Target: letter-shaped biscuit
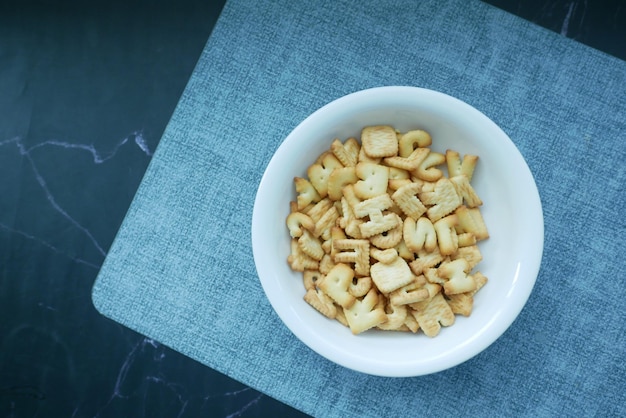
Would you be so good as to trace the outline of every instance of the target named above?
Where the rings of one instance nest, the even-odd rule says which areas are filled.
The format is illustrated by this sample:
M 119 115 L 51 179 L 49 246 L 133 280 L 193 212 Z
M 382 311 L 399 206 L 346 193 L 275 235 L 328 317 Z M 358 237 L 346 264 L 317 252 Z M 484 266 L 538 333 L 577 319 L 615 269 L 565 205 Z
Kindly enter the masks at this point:
M 464 155 L 462 163 L 458 152 L 451 150 L 447 150 L 445 155 L 447 164 L 449 178 L 460 175 L 465 175 L 471 183 L 474 170 L 477 163 L 479 157 L 474 155 Z
M 357 298 L 365 296 L 369 291 L 372 287 L 372 281 L 370 276 L 354 278 L 350 285 L 349 290 L 350 294 Z
M 423 301 L 430 298 L 428 290 L 423 286 L 427 283 L 425 277 L 423 276 L 418 276 L 410 283 L 390 293 L 389 297 L 391 304 L 398 305 L 405 305 Z
M 317 282 L 322 280 L 324 276 L 320 271 L 314 270 L 305 270 L 303 273 L 303 283 L 306 290 L 307 290 L 317 287 Z
M 387 213 L 383 215 L 380 211 L 374 211 L 369 214 L 370 220 L 359 225 L 361 235 L 365 238 L 384 233 L 397 227 L 401 223 L 401 219 L 396 213 Z
M 370 268 L 370 275 L 377 288 L 383 293 L 388 294 L 412 282 L 414 277 L 406 261 L 400 257 L 397 257 L 393 262 L 388 264 L 380 262 L 373 264 Z
M 426 335 L 430 337 L 434 337 L 438 335 L 441 329 L 441 326 L 450 326 L 454 324 L 455 320 L 455 316 L 454 314 L 441 293 L 437 293 L 435 296 L 428 300 L 411 305 L 413 309 L 411 312 Z
M 298 239 L 293 238 L 290 243 L 291 249 L 290 254 L 287 259 L 288 263 L 293 270 L 296 271 L 302 272 L 306 270 L 317 270 L 319 267 L 319 262 L 304 253 L 300 248 L 298 244 Z
M 321 291 L 318 291 L 315 287 L 307 290 L 304 296 L 304 300 L 310 305 L 325 316 L 331 319 L 335 319 L 337 312 L 337 308 L 330 297 Z
M 424 249 L 417 252 L 417 258 L 410 262 L 409 265 L 413 273 L 418 276 L 424 273 L 425 270 L 434 266 L 435 266 L 443 261 L 444 257 L 440 254 L 438 245 L 436 246 L 433 252 L 429 252 Z
M 307 230 L 305 230 L 302 236 L 298 240 L 298 244 L 303 253 L 314 259 L 318 261 L 322 260 L 322 259 L 325 254 L 320 241 L 315 237 Z
M 338 219 L 338 223 L 341 228 L 345 231 L 345 234 L 355 239 L 360 239 L 362 238 L 359 227 L 363 220 L 356 218 L 352 208 L 349 203 L 348 199 L 345 195 L 341 200 L 341 204 L 343 216 Z M 347 186 L 344 190 L 352 190 L 351 186 Z
M 370 248 L 369 250 L 370 244 L 369 240 L 357 239 L 339 239 L 333 241 L 333 251 L 335 252 L 334 259 L 335 263 L 354 263 L 354 269 L 357 275 L 366 276 L 370 274 Z
M 422 193 L 430 192 L 434 192 L 436 184 L 436 182 L 429 182 L 423 181 L 419 179 L 416 177 L 412 176 L 412 181 L 415 182 L 419 181 L 422 182 Z
M 358 160 L 359 150 L 360 152 L 360 146 L 358 142 L 355 138 L 350 138 L 344 142 L 346 143 L 341 143 L 340 139 L 335 139 L 331 144 L 331 151 L 337 158 L 345 167 L 351 167 L 355 166 Z
M 437 269 L 437 275 L 446 280 L 443 286 L 444 292 L 449 295 L 474 291 L 477 287 L 474 279 L 469 273 L 469 267 L 468 263 L 465 259 L 461 258 L 456 260 L 444 263 Z
M 397 214 L 393 214 L 397 219 L 397 226 L 389 230 L 373 236 L 369 237 L 371 243 L 378 248 L 385 250 L 394 248 L 402 241 L 403 237 L 403 223 L 401 218 Z
M 389 264 L 395 261 L 398 256 L 398 252 L 393 248 L 382 250 L 377 248 L 373 247 L 370 250 L 370 254 L 372 258 L 385 264 Z
M 482 274 L 482 273 L 478 271 L 473 274 L 472 275 L 475 281 L 477 286 L 475 290 L 471 292 L 472 296 L 474 296 L 488 281 L 487 277 Z
M 458 293 L 460 294 L 447 295 L 447 302 L 451 309 L 453 313 L 458 314 L 465 316 L 470 316 L 473 306 L 473 296 L 469 293 Z
M 330 229 L 334 226 L 336 222 L 339 217 L 339 213 L 336 207 L 333 205 L 324 213 L 321 216 L 317 221 L 313 232 L 314 236 L 319 237 L 323 237 L 323 239 L 330 239 Z
M 424 269 L 423 273 L 428 282 L 435 284 L 443 285 L 446 281 L 447 280 L 443 278 L 438 275 L 436 266 L 432 268 L 428 268 Z M 445 263 L 449 262 L 448 258 L 447 260 L 443 262 Z
M 370 216 L 374 213 L 379 213 L 392 207 L 394 202 L 389 196 L 387 193 L 360 202 L 353 206 L 354 215 L 358 218 L 362 218 L 366 216 Z
M 437 235 L 434 227 L 429 218 L 421 217 L 416 221 L 411 217 L 407 217 L 404 222 L 403 233 L 404 240 L 407 246 L 412 252 L 416 253 L 424 248 L 428 252 L 434 251 L 437 246 Z
M 415 253 L 410 250 L 407 246 L 405 241 L 401 240 L 399 244 L 395 247 L 400 257 L 401 257 L 408 261 L 413 261 L 415 258 Z
M 387 319 L 386 321 L 378 325 L 378 328 L 384 330 L 398 330 L 404 325 L 408 312 L 407 305 L 398 305 L 388 304 L 385 308 Z
M 309 179 L 321 197 L 326 197 L 327 193 L 329 177 L 335 168 L 339 168 L 343 167 L 340 161 L 330 152 L 325 152 L 321 157 L 318 163 L 314 164 L 308 168 L 307 173 Z
M 482 261 L 482 255 L 477 245 L 470 245 L 472 246 L 459 247 L 457 251 L 451 258 L 453 260 L 460 258 L 464 258 L 468 263 L 470 270 L 477 266 L 480 261 Z
M 453 211 L 461 205 L 462 201 L 451 181 L 445 177 L 436 182 L 434 192 L 423 192 L 419 194 L 419 199 L 426 205 L 433 205 L 426 211 L 427 215 L 432 222 L 435 222 Z
M 305 212 L 316 224 L 322 217 L 322 216 L 330 210 L 334 203 L 328 198 L 324 198 L 315 204 L 309 207 Z
M 477 272 L 472 275 L 476 284 L 476 289 L 470 292 L 462 293 L 458 293 L 454 295 L 446 295 L 448 300 L 448 304 L 454 313 L 466 316 L 470 316 L 474 305 L 474 296 L 487 282 L 487 278 L 479 272 Z
M 303 228 L 310 231 L 313 231 L 315 227 L 315 222 L 307 215 L 300 212 L 293 212 L 288 215 L 286 222 L 290 233 L 292 238 L 297 238 L 303 235 Z
M 395 180 L 410 180 L 410 175 L 409 171 L 393 167 L 389 167 L 389 179 L 390 181 Z
M 356 195 L 353 184 L 348 184 L 350 185 L 345 186 L 343 190 L 343 197 L 347 202 L 353 210 L 362 201 Z M 357 217 L 363 217 L 358 215 L 357 215 Z
M 334 257 L 337 251 L 337 250 L 334 245 L 334 244 L 337 240 L 346 239 L 347 239 L 347 236 L 342 226 L 333 226 L 331 229 L 331 248 L 330 255 Z
M 335 317 L 335 321 L 336 320 L 344 326 L 347 327 L 349 327 L 349 325 L 345 317 L 345 315 L 343 309 L 337 309 L 337 313 Z
M 403 185 L 392 194 L 391 198 L 407 217 L 411 217 L 416 220 L 420 218 L 425 213 L 427 209 L 416 195 L 421 192 L 422 185 L 418 183 L 408 183 L 410 184 Z
M 320 260 L 319 265 L 319 271 L 324 274 L 327 274 L 335 265 L 335 264 L 331 255 L 329 254 L 325 254 L 323 258 Z
M 435 166 L 445 163 L 445 155 L 431 151 L 421 163 L 417 169 L 413 173 L 420 179 L 426 181 L 433 182 L 443 177 L 443 172 Z
M 332 249 L 332 228 L 336 228 L 334 227 L 331 228 L 330 237 L 328 238 L 323 240 L 321 244 L 321 246 L 325 254 L 326 255 L 330 254 Z
M 418 170 L 420 166 L 428 156 L 430 152 L 428 148 L 417 148 L 407 157 L 396 156 L 384 158 L 384 161 L 388 166 L 412 172 L 413 171 Z
M 398 190 L 402 186 L 406 184 L 412 184 L 410 173 L 406 170 L 399 169 L 394 167 L 389 167 L 389 175 L 388 188 L 392 190 Z
M 296 190 L 298 194 L 297 199 L 298 210 L 301 210 L 305 207 L 311 203 L 320 201 L 321 197 L 313 185 L 307 180 L 299 177 L 295 177 L 294 180 Z
M 483 240 L 489 238 L 489 234 L 483 218 L 479 208 L 468 208 L 465 206 L 461 206 L 456 209 L 455 213 L 458 218 L 458 226 L 461 232 L 470 233 L 474 235 L 477 241 Z
M 379 296 L 375 289 L 371 289 L 362 300 L 358 300 L 349 308 L 344 308 L 343 311 L 348 324 L 353 334 L 358 334 L 375 327 L 381 324 L 387 320 L 387 316 L 384 310 L 378 306 L 378 302 Z
M 318 285 L 320 289 L 334 300 L 338 304 L 344 308 L 349 308 L 355 303 L 356 298 L 349 293 L 349 287 L 352 282 L 354 275 L 354 270 L 345 264 L 339 263 L 321 280 Z
M 349 184 L 353 184 L 357 182 L 358 178 L 355 171 L 355 167 L 343 167 L 339 168 L 335 168 L 329 176 L 327 189 L 329 198 L 334 201 L 340 200 L 342 196 L 342 191 L 345 186 Z
M 458 237 L 455 228 L 457 221 L 457 215 L 453 214 L 445 217 L 439 220 L 433 224 L 437 237 L 438 244 L 440 252 L 443 256 L 452 255 L 458 250 Z
M 464 174 L 459 176 L 455 176 L 449 179 L 454 185 L 458 195 L 464 199 L 467 206 L 471 208 L 481 206 L 483 202 L 476 193 L 474 189 L 471 185 L 468 179 Z
M 360 162 L 364 162 L 371 163 L 380 164 L 382 158 L 378 157 L 376 158 L 368 156 L 365 152 L 365 151 L 364 147 L 361 147 L 359 152 L 357 164 Z
M 477 241 L 475 236 L 471 233 L 467 232 L 459 233 L 457 231 L 458 235 L 458 242 L 459 248 L 463 247 L 467 247 L 475 245 Z M 458 219 L 458 214 L 457 217 Z
M 382 165 L 371 163 L 361 162 L 356 165 L 356 175 L 359 179 L 354 186 L 354 190 L 357 197 L 361 199 L 369 199 L 377 196 L 386 193 L 388 185 L 389 173 L 389 168 Z
M 432 143 L 432 139 L 429 133 L 423 130 L 412 130 L 407 132 L 402 135 L 399 141 L 399 156 L 405 158 L 409 156 L 415 149 L 430 146 Z
M 361 135 L 361 142 L 366 154 L 370 157 L 374 158 L 381 157 L 388 157 L 396 155 L 398 152 L 398 140 L 394 128 L 390 126 L 371 126 L 363 128 Z
M 404 324 L 407 328 L 407 329 L 413 333 L 417 333 L 419 330 L 419 325 L 412 314 L 408 313 L 407 316 L 405 320 L 405 324 Z

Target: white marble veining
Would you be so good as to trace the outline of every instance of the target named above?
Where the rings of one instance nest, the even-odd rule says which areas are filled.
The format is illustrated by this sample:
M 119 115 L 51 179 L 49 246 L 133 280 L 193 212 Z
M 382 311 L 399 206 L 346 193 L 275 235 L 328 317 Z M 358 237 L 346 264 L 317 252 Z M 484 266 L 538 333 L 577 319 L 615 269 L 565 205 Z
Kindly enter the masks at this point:
M 569 3 L 565 17 L 564 17 L 560 32 L 564 36 L 569 36 L 570 22 L 575 13 L 580 13 L 579 21 L 579 25 L 583 26 L 582 25 L 585 19 L 586 12 L 587 8 L 587 0 L 581 1 L 573 1 L 569 2 Z M 577 11 L 582 7 L 582 12 Z
M 236 390 L 224 391 L 208 394 L 200 398 L 163 371 L 159 370 L 158 363 L 164 361 L 166 356 L 161 345 L 152 339 L 143 337 L 131 346 L 117 373 L 117 377 L 107 402 L 103 404 L 94 416 L 96 418 L 110 416 L 113 402 L 117 400 L 128 400 L 141 390 L 136 385 L 157 385 L 167 393 L 171 393 L 176 402 L 175 408 L 177 412 L 176 417 L 188 416 L 188 409 L 193 403 L 194 409 L 211 412 L 209 403 L 220 402 L 231 397 L 235 401 L 226 404 L 238 405 L 234 410 L 225 412 L 225 418 L 236 418 L 241 416 L 250 408 L 257 404 L 265 396 L 248 387 Z M 139 362 L 145 362 L 146 358 L 151 358 L 156 370 L 148 373 L 137 383 L 129 382 L 129 370 Z M 140 401 L 149 401 L 147 398 Z
M 115 157 L 122 148 L 130 142 L 135 144 L 148 158 L 152 156 L 153 152 L 150 148 L 141 130 L 138 130 L 116 142 L 113 148 L 106 152 L 97 149 L 93 144 L 83 143 L 75 143 L 57 140 L 47 140 L 39 142 L 34 145 L 27 146 L 22 138 L 18 136 L 0 141 L 0 153 L 3 148 L 16 147 L 20 155 L 27 163 L 41 190 L 53 211 L 57 213 L 71 224 L 78 232 L 86 237 L 103 259 L 107 255 L 103 244 L 99 241 L 89 229 L 82 224 L 60 204 L 49 186 L 47 181 L 33 157 L 33 152 L 47 148 L 59 148 L 65 150 L 69 153 L 74 151 L 85 152 L 91 155 L 94 164 L 103 164 Z M 0 221 L 0 229 L 38 243 L 57 254 L 61 254 L 71 258 L 75 262 L 97 269 L 101 266 L 93 262 L 69 255 L 66 251 L 40 237 L 25 231 L 19 230 Z M 72 155 L 68 155 L 68 161 L 71 161 Z M 19 173 L 14 173 L 17 178 Z

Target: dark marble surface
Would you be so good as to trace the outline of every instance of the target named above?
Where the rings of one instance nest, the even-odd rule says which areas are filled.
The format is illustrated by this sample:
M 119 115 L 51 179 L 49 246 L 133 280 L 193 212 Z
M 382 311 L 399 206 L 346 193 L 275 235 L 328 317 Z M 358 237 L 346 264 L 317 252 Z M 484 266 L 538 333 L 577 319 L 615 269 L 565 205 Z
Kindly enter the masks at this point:
M 298 412 L 97 314 L 91 302 L 90 289 L 153 153 L 223 5 L 223 1 L 180 0 L 172 7 L 153 2 L 127 2 L 54 3 L 41 0 L 37 2 L 0 2 L 0 417 L 229 417 L 302 416 Z M 626 7 L 623 1 L 492 0 L 488 2 L 554 31 L 626 60 Z

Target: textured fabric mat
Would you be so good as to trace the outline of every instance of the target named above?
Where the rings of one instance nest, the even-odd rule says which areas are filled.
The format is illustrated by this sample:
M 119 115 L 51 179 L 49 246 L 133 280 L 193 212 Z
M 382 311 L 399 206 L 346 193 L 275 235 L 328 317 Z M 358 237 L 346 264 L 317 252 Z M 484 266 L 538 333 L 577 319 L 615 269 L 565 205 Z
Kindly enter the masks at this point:
M 314 416 L 617 416 L 626 414 L 623 390 L 626 385 L 625 255 L 626 63 L 542 29 L 478 1 L 355 1 L 229 0 L 169 124 L 95 284 L 92 299 L 101 313 L 279 400 Z M 350 92 L 381 85 L 410 85 L 438 90 L 470 103 L 498 123 L 520 149 L 535 177 L 542 200 L 545 224 L 545 253 L 536 286 L 521 315 L 498 341 L 472 360 L 443 372 L 422 377 L 398 379 L 373 377 L 336 366 L 308 349 L 287 330 L 269 305 L 257 277 L 251 250 L 250 225 L 256 188 L 274 151 L 291 129 L 319 106 Z

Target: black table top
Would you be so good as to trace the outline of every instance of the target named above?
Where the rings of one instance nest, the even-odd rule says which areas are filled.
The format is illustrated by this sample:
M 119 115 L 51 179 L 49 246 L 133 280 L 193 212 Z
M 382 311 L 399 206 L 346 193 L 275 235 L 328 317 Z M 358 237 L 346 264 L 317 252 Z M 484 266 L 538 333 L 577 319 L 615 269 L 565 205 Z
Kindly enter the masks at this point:
M 222 416 L 236 417 L 301 416 L 299 412 L 99 315 L 91 305 L 90 289 L 155 149 L 223 5 L 223 0 L 180 0 L 175 6 L 152 2 L 74 2 L 1 2 L 0 10 L 0 244 L 0 415 L 17 417 Z M 626 4 L 621 0 L 599 2 L 547 0 L 489 0 L 492 4 L 565 36 L 626 60 Z

